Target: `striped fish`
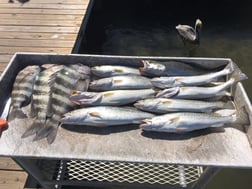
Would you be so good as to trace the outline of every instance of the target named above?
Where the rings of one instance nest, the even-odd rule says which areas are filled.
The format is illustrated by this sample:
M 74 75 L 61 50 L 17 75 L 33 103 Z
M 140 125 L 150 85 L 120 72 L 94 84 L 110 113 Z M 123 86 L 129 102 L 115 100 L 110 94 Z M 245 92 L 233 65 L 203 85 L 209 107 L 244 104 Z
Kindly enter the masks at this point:
M 36 76 L 38 75 L 40 71 L 40 67 L 38 66 L 28 66 L 22 70 L 17 74 L 13 87 L 11 97 L 12 101 L 11 103 L 10 110 L 8 118 L 8 122 L 16 118 L 26 118 L 27 116 L 22 110 L 21 108 L 29 104 L 31 99 L 31 97 L 33 90 L 34 85 Z
M 54 83 L 57 73 L 64 67 L 61 65 L 55 65 L 50 64 L 46 65 L 43 65 L 44 70 L 37 76 L 35 83 L 32 97 L 31 112 L 31 116 L 35 118 L 33 122 L 24 133 L 21 138 L 27 137 L 34 134 L 38 131 L 43 127 L 45 126 L 47 116 L 48 106 L 51 95 L 51 88 Z
M 60 71 L 59 71 L 55 79 L 55 81 L 52 87 L 52 91 L 51 98 L 49 102 L 48 111 L 48 119 L 47 119 L 45 127 L 44 127 L 38 131 L 34 139 L 34 140 L 38 140 L 47 137 L 47 140 L 50 145 L 55 139 L 59 125 L 59 121 L 62 115 L 67 112 L 72 110 L 74 108 L 74 104 L 69 100 L 69 96 L 70 96 L 72 90 L 84 90 L 79 88 L 84 86 L 80 85 L 79 81 L 82 80 L 84 81 L 89 78 L 90 71 L 89 67 L 79 64 L 72 64 L 74 65 L 64 66 L 64 68 Z

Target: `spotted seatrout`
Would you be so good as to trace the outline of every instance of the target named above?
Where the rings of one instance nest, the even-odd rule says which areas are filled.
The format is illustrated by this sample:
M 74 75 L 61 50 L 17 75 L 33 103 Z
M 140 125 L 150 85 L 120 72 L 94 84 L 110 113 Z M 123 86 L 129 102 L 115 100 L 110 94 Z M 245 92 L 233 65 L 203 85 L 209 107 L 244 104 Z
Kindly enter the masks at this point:
M 138 100 L 154 96 L 155 92 L 155 90 L 151 89 L 139 89 L 137 90 L 117 90 L 101 92 L 87 92 L 73 91 L 73 93 L 70 97 L 70 99 L 73 103 L 84 106 L 95 106 L 100 105 L 98 106 L 104 105 L 108 105 L 117 106 L 129 104 L 134 102 Z
M 79 109 L 74 110 L 67 113 L 62 116 L 61 121 L 64 124 L 84 125 L 91 126 L 102 127 L 118 125 L 137 124 L 139 124 L 141 120 L 152 117 L 155 115 L 153 114 L 145 112 L 144 112 L 132 107 L 124 107 L 104 106 L 99 106 L 95 107 L 90 107 Z

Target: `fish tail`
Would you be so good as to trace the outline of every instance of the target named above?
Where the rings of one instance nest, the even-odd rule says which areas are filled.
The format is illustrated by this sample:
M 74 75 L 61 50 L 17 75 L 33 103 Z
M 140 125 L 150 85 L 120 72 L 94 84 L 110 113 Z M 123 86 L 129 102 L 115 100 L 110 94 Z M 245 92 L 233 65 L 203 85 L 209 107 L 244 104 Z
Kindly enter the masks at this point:
M 233 101 L 229 100 L 230 101 L 225 102 L 223 108 L 226 109 L 234 109 L 235 107 Z
M 228 63 L 226 67 L 223 69 L 225 70 L 230 74 L 231 73 L 235 70 L 234 65 L 234 63 L 232 62 L 230 63 Z
M 19 108 L 14 107 L 10 112 L 8 116 L 8 121 L 11 121 L 15 119 L 16 118 L 22 119 L 27 118 L 27 115 Z
M 234 80 L 234 83 L 236 83 L 240 81 L 248 79 L 247 75 L 244 73 L 238 68 L 236 68 L 233 73 L 232 73 L 230 77 Z
M 42 128 L 44 127 L 44 123 L 40 121 L 36 120 L 30 125 L 30 126 L 23 134 L 21 137 L 21 138 L 25 138 L 30 136 L 36 133 Z
M 59 121 L 54 120 L 53 117 L 46 123 L 46 126 L 39 130 L 36 134 L 36 135 L 33 140 L 35 141 L 40 140 L 44 138 L 47 138 L 48 143 L 50 144 L 55 140 L 57 132 L 59 125 Z
M 236 113 L 236 119 L 235 123 L 245 125 L 249 125 L 250 123 L 249 115 L 244 105 L 243 107 L 237 108 Z

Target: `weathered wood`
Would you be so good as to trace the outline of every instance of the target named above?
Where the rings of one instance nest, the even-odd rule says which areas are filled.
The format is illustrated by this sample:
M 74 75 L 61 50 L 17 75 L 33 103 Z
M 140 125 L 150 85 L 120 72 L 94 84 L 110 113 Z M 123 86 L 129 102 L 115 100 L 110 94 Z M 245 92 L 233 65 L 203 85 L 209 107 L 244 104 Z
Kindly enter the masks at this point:
M 54 14 L 52 15 L 65 14 L 80 15 L 84 14 L 85 9 L 74 10 L 68 9 L 64 10 L 58 9 L 59 10 L 49 9 L 37 9 L 21 8 L 4 8 L 0 10 L 1 13 L 15 13 L 32 14 Z
M 1 54 L 0 57 L 0 63 L 5 63 L 9 62 L 13 55 L 5 54 Z
M 31 14 L 13 13 L 2 13 L 0 10 L 0 18 L 3 19 L 21 20 L 69 20 L 73 21 L 75 20 L 79 21 L 82 20 L 85 15 L 86 14 L 76 15 L 71 15 L 73 14 L 67 15 L 63 14 L 65 15 L 56 14 L 58 15 L 48 14 Z
M 25 47 L 27 48 L 21 47 L 14 47 L 8 46 L 6 47 L 0 46 L 0 54 L 13 54 L 17 52 L 33 52 L 50 53 L 58 53 L 62 54 L 71 53 L 71 48 L 59 47 L 58 48 L 54 47 Z
M 10 158 L 2 157 L 0 157 L 0 170 L 19 170 L 19 171 L 23 169 L 21 168 L 17 165 L 15 161 Z
M 10 31 L 25 32 L 29 33 L 30 32 L 42 32 L 49 33 L 53 32 L 66 33 L 77 33 L 79 31 L 79 27 L 59 27 L 41 26 L 14 26 L 16 27 L 10 26 L 1 26 L 0 29 L 0 31 Z
M 55 27 L 62 26 L 73 26 L 78 27 L 82 24 L 77 20 L 78 21 L 66 20 L 32 20 L 34 21 L 28 20 L 23 20 L 25 19 L 20 20 L 16 20 L 14 19 L 10 20 L 6 20 L 6 18 L 0 18 L 0 25 L 11 26 L 15 25 L 20 26 L 28 26 L 26 25 L 33 26 L 57 26 Z
M 14 40 L 10 39 L 0 39 L 0 42 L 1 46 L 5 46 L 20 47 L 67 47 L 72 48 L 74 44 L 74 41 L 56 40 L 49 40 L 51 39 L 45 40 L 37 40 L 33 39 L 29 40 L 17 39 Z
M 28 175 L 27 174 L 26 172 L 20 171 L 1 171 L 0 169 L 0 188 L 3 189 L 23 189 L 24 185 Z
M 54 1 L 50 0 L 32 0 L 26 3 L 27 4 L 42 4 L 40 3 L 49 4 L 47 3 L 51 4 L 49 3 L 62 4 L 83 4 L 81 3 L 88 4 L 89 2 L 89 0 L 52 0 Z M 6 3 L 8 0 L 7 1 L 3 0 L 1 0 L 0 3 L 1 4 L 6 4 Z M 13 3 L 19 5 L 20 7 L 20 3 L 16 2 L 17 3 Z
M 57 40 L 74 41 L 76 40 L 76 34 L 68 33 L 53 33 L 55 32 L 50 33 L 46 33 L 40 32 L 42 33 L 34 32 L 28 32 L 30 33 L 22 32 L 16 32 L 14 31 L 10 32 L 0 31 L 0 39 L 25 39 L 46 40 L 44 39 Z
M 67 9 L 78 10 L 82 10 L 86 8 L 86 4 L 57 4 L 52 1 L 53 2 L 49 4 L 41 3 L 35 3 L 35 4 L 31 2 L 32 3 L 27 3 L 23 5 L 22 4 L 22 8 L 39 9 Z M 1 8 L 16 8 L 20 7 L 20 5 L 12 3 L 4 3 L 6 4 L 1 4 Z

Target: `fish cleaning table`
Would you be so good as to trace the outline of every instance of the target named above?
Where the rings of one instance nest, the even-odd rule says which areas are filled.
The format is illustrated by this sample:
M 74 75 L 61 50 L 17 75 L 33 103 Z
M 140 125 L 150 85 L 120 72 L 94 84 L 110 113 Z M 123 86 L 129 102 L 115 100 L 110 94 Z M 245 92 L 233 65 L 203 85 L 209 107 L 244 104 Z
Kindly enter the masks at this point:
M 235 126 L 216 129 L 207 129 L 179 135 L 175 134 L 142 132 L 136 125 L 119 126 L 104 128 L 96 128 L 81 126 L 64 126 L 60 127 L 55 141 L 50 145 L 46 140 L 34 141 L 32 137 L 22 139 L 21 136 L 32 121 L 27 119 L 23 120 L 17 119 L 9 122 L 9 128 L 3 132 L 0 141 L 0 156 L 5 156 L 12 157 L 44 184 L 44 188 L 51 188 L 51 184 L 50 179 L 56 182 L 52 183 L 60 184 L 70 178 L 78 183 L 83 179 L 88 182 L 90 178 L 88 172 L 99 175 L 92 180 L 105 182 L 104 178 L 110 179 L 109 182 L 114 182 L 124 171 L 135 172 L 125 180 L 120 181 L 125 182 L 134 183 L 133 175 L 144 178 L 144 174 L 137 173 L 150 173 L 152 171 L 159 170 L 160 180 L 164 179 L 167 166 L 180 165 L 184 166 L 174 168 L 178 175 L 189 170 L 188 175 L 191 175 L 191 183 L 204 172 L 197 166 L 220 167 L 235 167 L 252 168 L 252 151 L 251 146 L 252 130 L 250 125 L 245 128 L 239 126 Z M 90 66 L 99 65 L 125 65 L 135 67 L 139 67 L 139 60 L 146 59 L 166 61 L 164 60 L 177 60 L 202 66 L 215 68 L 216 67 L 225 65 L 231 61 L 230 59 L 210 58 L 188 58 L 166 57 L 132 57 L 89 55 L 62 55 L 44 54 L 16 53 L 2 75 L 0 82 L 0 111 L 2 111 L 7 100 L 10 96 L 13 82 L 18 71 L 28 65 L 55 64 L 59 64 L 82 63 Z M 251 106 L 248 98 L 241 83 L 238 84 L 230 90 L 233 94 L 235 103 L 238 108 L 244 107 L 248 114 L 251 122 Z M 179 181 L 174 181 L 175 185 L 187 182 L 180 179 Z M 87 176 L 79 177 L 75 171 L 80 172 Z M 49 165 L 45 167 L 44 163 L 49 161 Z M 196 169 L 196 175 L 193 179 L 193 173 Z M 155 184 L 155 179 L 152 178 L 152 184 Z M 140 179 L 138 183 L 145 182 Z M 53 173 L 57 169 L 57 174 Z

